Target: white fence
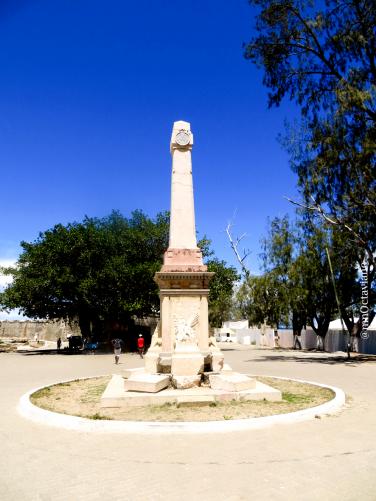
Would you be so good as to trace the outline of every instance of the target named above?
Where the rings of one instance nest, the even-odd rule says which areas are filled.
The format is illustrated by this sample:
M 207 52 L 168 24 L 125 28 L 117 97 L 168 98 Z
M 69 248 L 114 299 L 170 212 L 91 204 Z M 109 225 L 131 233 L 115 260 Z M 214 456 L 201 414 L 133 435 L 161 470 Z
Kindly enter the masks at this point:
M 282 348 L 290 349 L 294 347 L 294 340 L 293 331 L 289 329 L 283 329 L 276 331 L 272 329 L 265 329 L 263 330 L 255 328 L 245 329 L 228 329 L 228 333 L 222 328 L 220 333 L 218 333 L 217 339 L 221 341 L 235 342 L 246 345 L 253 345 L 257 347 Z M 341 331 L 335 330 L 330 330 L 325 337 L 324 346 L 324 350 L 328 352 L 346 351 L 347 341 L 347 335 Z M 366 354 L 376 354 L 376 331 L 368 330 L 368 339 L 358 338 L 358 352 Z M 318 348 L 318 340 L 317 336 L 311 328 L 303 330 L 299 339 L 302 349 L 309 350 Z

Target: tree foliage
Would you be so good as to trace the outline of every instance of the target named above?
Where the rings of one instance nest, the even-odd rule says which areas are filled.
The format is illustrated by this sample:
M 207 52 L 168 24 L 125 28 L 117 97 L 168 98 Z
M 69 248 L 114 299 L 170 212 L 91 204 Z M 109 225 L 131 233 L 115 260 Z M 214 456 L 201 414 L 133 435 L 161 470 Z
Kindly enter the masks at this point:
M 283 289 L 275 274 L 271 273 L 265 273 L 260 276 L 250 276 L 245 279 L 236 292 L 235 305 L 236 316 L 240 318 L 244 318 L 248 319 L 251 325 L 259 325 L 266 324 L 275 327 L 282 325 L 287 325 L 289 320 L 287 306 L 287 299 L 285 295 L 286 290 Z
M 214 272 L 215 274 L 210 284 L 209 301 L 209 322 L 212 327 L 221 327 L 223 322 L 230 318 L 233 304 L 233 289 L 234 285 L 239 278 L 239 276 L 235 268 L 231 266 L 227 266 L 225 262 L 216 258 L 212 258 L 206 262 L 209 272 Z
M 233 291 L 234 285 L 240 278 L 235 268 L 226 264 L 226 262 L 215 257 L 215 254 L 211 246 L 213 242 L 204 235 L 198 242 L 198 246 L 202 251 L 204 262 L 207 266 L 209 272 L 214 272 L 215 274 L 210 283 L 210 289 L 208 301 L 209 303 L 209 322 L 212 327 L 221 327 L 223 321 L 228 320 L 231 314 L 233 303 Z
M 245 47 L 245 57 L 264 69 L 264 84 L 269 88 L 269 106 L 278 106 L 285 98 L 295 103 L 301 113 L 300 125 L 290 126 L 288 135 L 284 142 L 290 154 L 291 166 L 298 176 L 298 185 L 304 200 L 299 204 L 312 214 L 309 219 L 315 214 L 336 230 L 328 229 L 326 237 L 331 246 L 331 252 L 335 261 L 336 279 L 342 296 L 341 313 L 351 333 L 359 333 L 362 324 L 355 325 L 355 314 L 360 312 L 359 276 L 354 269 L 364 266 L 367 271 L 368 296 L 370 311 L 374 306 L 376 234 L 376 0 L 328 0 L 324 2 L 300 0 L 250 0 L 250 4 L 257 9 L 256 34 Z M 317 222 L 316 235 L 312 229 L 305 252 L 300 259 L 303 268 L 318 259 L 318 255 L 312 260 L 314 252 L 323 254 L 323 226 Z M 322 276 L 327 276 L 326 267 Z M 322 256 L 322 266 L 326 259 Z
M 361 294 L 360 277 L 355 260 L 356 250 L 347 247 L 338 228 L 328 227 L 324 224 L 314 224 L 310 218 L 301 219 L 294 226 L 286 216 L 270 221 L 268 234 L 262 241 L 263 251 L 261 255 L 264 273 L 260 276 L 247 276 L 237 292 L 237 307 L 252 324 L 268 324 L 275 327 L 283 325 L 292 325 L 294 333 L 298 335 L 306 324 L 310 325 L 319 337 L 324 338 L 328 330 L 330 321 L 338 314 L 334 288 L 327 253 L 328 248 L 332 259 L 336 285 L 342 308 L 342 315 L 350 332 L 357 334 L 354 330 L 355 318 L 359 316 L 361 305 Z
M 135 211 L 128 220 L 116 212 L 103 219 L 87 218 L 81 223 L 74 223 L 64 226 L 60 224 L 40 234 L 38 239 L 33 243 L 21 242 L 23 251 L 15 268 L 10 268 L 4 271 L 13 276 L 13 281 L 1 295 L 0 300 L 3 308 L 18 308 L 26 315 L 33 318 L 64 319 L 79 319 L 81 330 L 87 332 L 90 323 L 113 322 L 127 323 L 133 315 L 142 316 L 157 314 L 159 306 L 158 289 L 152 278 L 159 269 L 163 253 L 167 246 L 168 230 L 168 213 L 160 213 L 154 221 L 139 211 Z
M 270 221 L 268 235 L 262 241 L 263 250 L 262 255 L 264 269 L 269 275 L 269 279 L 274 285 L 275 290 L 278 291 L 280 318 L 276 324 L 283 322 L 285 325 L 292 324 L 295 333 L 299 335 L 306 322 L 307 313 L 306 308 L 307 291 L 304 287 L 302 270 L 297 267 L 297 258 L 298 246 L 301 242 L 299 236 L 298 229 L 292 225 L 287 216 L 281 218 L 277 217 Z
M 376 42 L 376 1 L 328 0 L 321 2 L 294 0 L 251 0 L 250 3 L 260 9 L 256 26 L 257 34 L 246 47 L 244 56 L 264 68 L 264 83 L 269 89 L 269 105 L 279 105 L 285 97 L 297 103 L 301 111 L 302 121 L 300 129 L 293 131 L 286 143 L 289 150 L 293 169 L 297 172 L 299 185 L 306 200 L 313 208 L 329 211 L 329 221 L 342 227 L 359 245 L 373 264 L 376 245 Z
M 0 296 L 1 309 L 17 308 L 28 317 L 35 318 L 78 320 L 84 335 L 90 335 L 93 328 L 99 334 L 115 325 L 122 328 L 130 324 L 132 317 L 158 316 L 159 312 L 159 290 L 153 278 L 155 273 L 160 270 L 164 252 L 168 245 L 169 213 L 159 213 L 153 221 L 141 211 L 134 211 L 129 219 L 116 212 L 102 219 L 86 217 L 83 222 L 64 225 L 59 224 L 40 234 L 35 243 L 21 242 L 22 251 L 16 267 L 1 270 L 13 277 L 13 281 Z M 209 270 L 216 273 L 212 281 L 209 299 L 209 316 L 215 325 L 225 319 L 231 302 L 233 282 L 237 279 L 236 270 L 215 258 L 210 240 L 204 237 L 199 243 Z
M 376 185 L 375 166 L 376 142 L 376 1 L 342 0 L 328 0 L 321 2 L 294 0 L 250 0 L 252 4 L 262 9 L 257 19 L 257 34 L 246 47 L 244 56 L 264 68 L 264 83 L 269 89 L 269 105 L 279 105 L 284 97 L 296 102 L 302 113 L 301 129 L 293 131 L 286 142 L 290 155 L 292 166 L 298 175 L 299 185 L 305 198 L 316 206 L 327 206 L 333 221 L 353 230 L 352 236 L 357 238 L 372 261 L 375 248 Z

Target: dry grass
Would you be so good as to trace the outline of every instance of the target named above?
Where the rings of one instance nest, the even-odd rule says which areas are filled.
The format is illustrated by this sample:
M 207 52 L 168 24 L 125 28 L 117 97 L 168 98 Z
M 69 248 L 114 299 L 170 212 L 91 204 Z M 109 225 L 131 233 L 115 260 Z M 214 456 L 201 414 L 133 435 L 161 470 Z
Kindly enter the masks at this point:
M 257 377 L 258 380 L 282 391 L 283 400 L 279 402 L 257 401 L 237 401 L 199 405 L 192 404 L 180 406 L 175 404 L 166 404 L 158 406 L 131 407 L 123 409 L 100 409 L 100 398 L 111 377 L 100 377 L 63 383 L 39 390 L 31 396 L 31 400 L 35 405 L 55 412 L 95 419 L 107 419 L 141 421 L 203 421 L 237 419 L 266 416 L 291 412 L 319 405 L 333 398 L 334 394 L 331 390 L 325 389 L 312 385 L 264 377 Z
M 4 338 L 0 339 L 0 352 L 10 353 L 11 352 L 16 352 L 19 345 L 25 345 L 29 342 L 28 341 L 27 339 L 11 338 Z

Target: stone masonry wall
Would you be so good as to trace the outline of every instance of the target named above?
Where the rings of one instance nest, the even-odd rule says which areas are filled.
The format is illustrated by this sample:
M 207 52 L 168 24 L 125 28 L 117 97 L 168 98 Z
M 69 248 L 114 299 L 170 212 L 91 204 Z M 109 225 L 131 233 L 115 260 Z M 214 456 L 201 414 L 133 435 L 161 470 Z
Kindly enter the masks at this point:
M 70 326 L 69 324 L 62 321 L 57 322 L 47 321 L 0 321 L 0 337 L 13 338 L 22 338 L 33 339 L 37 333 L 39 340 L 48 340 L 55 341 L 59 336 L 64 340 L 66 340 L 68 334 L 80 334 L 80 331 L 77 325 Z

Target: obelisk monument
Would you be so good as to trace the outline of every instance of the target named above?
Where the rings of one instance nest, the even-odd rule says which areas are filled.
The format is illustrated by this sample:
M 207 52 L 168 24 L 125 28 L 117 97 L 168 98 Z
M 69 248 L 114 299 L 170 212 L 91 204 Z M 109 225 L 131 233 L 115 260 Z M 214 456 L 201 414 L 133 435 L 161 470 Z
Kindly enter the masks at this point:
M 119 407 L 123 399 L 125 405 L 140 405 L 140 402 L 151 404 L 157 402 L 179 402 L 181 398 L 202 402 L 201 398 L 207 398 L 210 402 L 219 399 L 266 399 L 281 400 L 281 393 L 266 386 L 247 376 L 233 371 L 228 365 L 224 365 L 224 358 L 214 339 L 209 336 L 208 307 L 209 283 L 215 273 L 209 273 L 203 262 L 201 250 L 197 246 L 196 236 L 191 152 L 193 144 L 193 135 L 187 122 L 179 121 L 174 123 L 170 145 L 172 160 L 170 228 L 169 246 L 164 255 L 164 261 L 160 271 L 156 273 L 154 278 L 160 289 L 160 320 L 152 337 L 151 345 L 145 356 L 145 366 L 137 369 L 127 369 L 126 379 L 114 375 L 101 398 L 102 407 Z M 205 382 L 201 388 L 189 395 L 182 396 L 185 390 L 200 385 Z M 155 393 L 161 394 L 161 399 L 154 400 Z M 148 393 L 153 394 L 153 398 L 143 397 Z
M 186 385 L 190 377 L 193 385 L 199 381 L 204 370 L 219 370 L 223 361 L 223 356 L 213 341 L 209 341 L 208 307 L 209 282 L 213 275 L 203 263 L 202 252 L 197 246 L 195 220 L 191 152 L 193 144 L 193 136 L 188 122 L 180 121 L 174 123 L 170 145 L 170 150 L 172 157 L 171 200 L 169 246 L 164 256 L 164 262 L 160 272 L 156 273 L 155 279 L 160 288 L 160 323 L 153 337 L 152 345 L 146 357 L 146 369 L 150 372 L 163 372 L 172 374 L 174 384 L 178 387 L 182 378 Z

